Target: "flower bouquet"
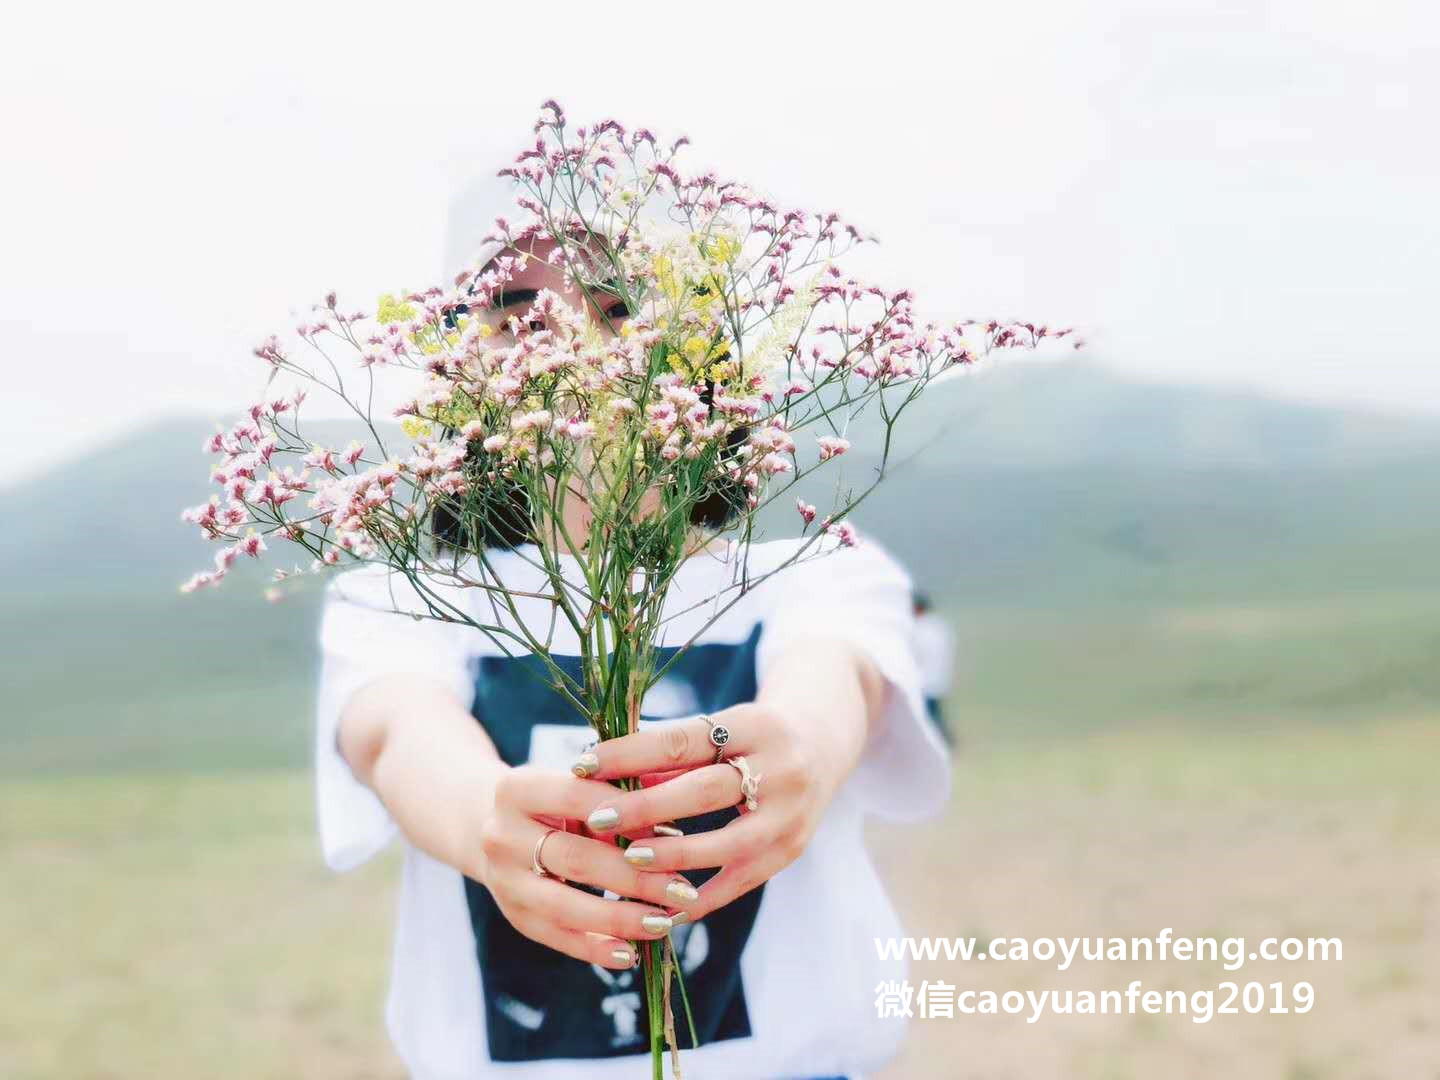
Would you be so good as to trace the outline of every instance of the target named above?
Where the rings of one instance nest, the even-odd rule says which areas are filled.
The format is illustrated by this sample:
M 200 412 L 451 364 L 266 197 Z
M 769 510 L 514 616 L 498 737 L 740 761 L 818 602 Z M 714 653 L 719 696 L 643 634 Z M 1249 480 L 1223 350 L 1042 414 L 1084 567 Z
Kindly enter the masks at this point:
M 629 131 L 613 120 L 573 129 L 554 101 L 543 104 L 532 143 L 502 172 L 516 188 L 516 219 L 497 218 L 479 259 L 444 286 L 383 298 L 374 312 L 344 311 L 332 292 L 287 345 L 272 336 L 253 351 L 271 371 L 266 394 L 239 423 L 208 440 L 220 493 L 182 515 L 220 545 L 213 567 L 183 585 L 186 591 L 219 583 L 240 556 L 258 557 L 280 539 L 304 550 L 306 565 L 275 573 L 280 581 L 343 564 L 378 563 L 405 578 L 428 610 L 410 615 L 469 625 L 506 651 L 537 657 L 550 684 L 604 741 L 637 730 L 642 697 L 664 674 L 674 650 L 658 651 L 666 592 L 681 562 L 721 532 L 749 540 L 762 510 L 850 448 L 851 424 L 867 411 L 879 420 L 874 475 L 823 509 L 795 498 L 794 526 L 803 539 L 786 565 L 856 541 L 847 516 L 884 475 L 896 424 L 931 382 L 998 349 L 1034 346 L 1069 332 L 1029 324 L 966 321 L 947 327 L 916 323 L 909 291 L 890 292 L 847 276 L 836 260 L 868 238 L 835 215 L 777 206 L 744 185 L 679 167 L 683 137 L 665 149 L 647 129 Z M 524 551 L 545 584 L 539 598 L 579 636 L 579 670 L 551 660 L 546 631 L 516 618 L 516 597 L 491 569 L 496 544 Z M 653 1076 L 661 1078 L 666 1048 L 678 1056 L 675 1000 L 689 1011 L 668 938 L 641 949 Z M 302 403 L 318 388 L 358 419 L 367 436 L 341 448 L 311 443 L 301 428 Z M 564 289 L 520 287 L 534 259 L 560 271 Z M 455 585 L 481 593 L 493 621 L 452 602 Z M 758 576 L 711 600 L 713 622 Z M 376 395 L 403 395 L 393 416 L 377 415 Z

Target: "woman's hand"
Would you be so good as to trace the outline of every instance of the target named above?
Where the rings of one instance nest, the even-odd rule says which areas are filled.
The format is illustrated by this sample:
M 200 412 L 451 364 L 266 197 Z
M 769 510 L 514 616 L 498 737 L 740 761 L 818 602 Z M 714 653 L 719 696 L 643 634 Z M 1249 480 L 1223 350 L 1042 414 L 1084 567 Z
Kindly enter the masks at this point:
M 357 776 L 375 791 L 414 846 L 487 886 L 507 919 L 525 936 L 579 959 L 617 970 L 633 965 L 637 952 L 631 941 L 661 938 L 672 925 L 664 909 L 686 908 L 698 898 L 694 888 L 677 874 L 644 872 L 624 860 L 612 836 L 582 836 L 580 822 L 617 793 L 611 785 L 527 766 L 511 769 L 500 760 L 492 741 L 467 710 L 444 688 L 420 676 L 398 675 L 375 680 L 354 695 L 340 716 L 339 750 Z M 568 825 L 571 831 L 550 833 L 541 850 L 541 864 L 553 877 L 541 877 L 532 872 L 536 843 L 550 829 Z M 615 902 L 596 897 L 559 879 L 586 884 L 634 899 Z
M 884 682 L 870 663 L 851 650 L 819 644 L 778 659 L 755 704 L 734 706 L 710 717 L 730 731 L 725 758 L 744 756 L 759 785 L 756 811 L 744 810 L 739 769 L 729 764 L 716 763 L 709 725 L 703 718 L 666 724 L 598 744 L 575 768 L 599 780 L 643 775 L 648 785 L 630 793 L 611 788 L 588 818 L 588 827 L 633 837 L 623 856 L 632 865 L 659 872 L 722 867 L 701 889 L 699 902 L 685 909 L 690 918 L 700 918 L 768 880 L 804 852 L 830 802 L 855 767 L 883 701 Z M 687 837 L 646 836 L 655 825 L 739 805 L 742 815 L 724 828 Z
M 663 938 L 673 926 L 667 909 L 692 907 L 700 894 L 678 874 L 649 872 L 626 860 L 612 838 L 583 835 L 575 822 L 591 817 L 598 806 L 614 803 L 617 789 L 608 784 L 523 765 L 503 772 L 494 786 L 494 810 L 485 817 L 478 832 L 478 864 L 469 872 L 490 891 L 507 920 L 525 936 L 573 957 L 610 968 L 627 968 L 639 961 L 631 941 Z M 541 864 L 552 876 L 543 878 L 532 871 L 536 843 L 550 830 L 569 825 L 569 831 L 550 832 L 541 849 Z M 592 895 L 565 882 L 583 883 L 634 899 L 610 900 Z

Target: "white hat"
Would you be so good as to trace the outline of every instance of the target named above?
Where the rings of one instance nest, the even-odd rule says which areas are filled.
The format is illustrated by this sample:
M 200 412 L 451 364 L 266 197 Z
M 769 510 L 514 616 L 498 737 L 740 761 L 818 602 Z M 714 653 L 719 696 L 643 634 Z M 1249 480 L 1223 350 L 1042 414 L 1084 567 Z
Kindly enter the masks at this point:
M 444 280 L 450 281 L 464 268 L 482 266 L 505 249 L 502 241 L 481 242 L 481 237 L 490 232 L 497 216 L 516 216 L 516 183 L 509 177 L 490 176 L 477 178 L 464 185 L 450 200 L 443 255 L 444 261 L 443 269 Z
M 517 220 L 528 219 L 529 215 L 516 204 L 517 183 L 509 177 L 479 177 L 465 185 L 450 199 L 444 250 L 443 280 L 450 281 L 464 268 L 478 269 L 506 249 L 506 244 L 498 239 L 481 243 L 481 238 L 492 230 L 496 218 L 504 216 Z

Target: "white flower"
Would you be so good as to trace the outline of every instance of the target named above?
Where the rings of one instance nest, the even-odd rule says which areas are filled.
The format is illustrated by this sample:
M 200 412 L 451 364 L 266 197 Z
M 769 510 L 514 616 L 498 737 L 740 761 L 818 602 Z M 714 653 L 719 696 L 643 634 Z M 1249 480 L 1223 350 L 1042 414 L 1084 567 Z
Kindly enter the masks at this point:
M 795 345 L 816 305 L 817 283 L 821 275 L 817 273 L 802 287 L 789 297 L 769 319 L 765 332 L 753 349 L 745 356 L 744 369 L 746 375 L 758 375 L 762 380 L 762 384 L 776 390 L 786 373 L 786 359 L 790 345 Z

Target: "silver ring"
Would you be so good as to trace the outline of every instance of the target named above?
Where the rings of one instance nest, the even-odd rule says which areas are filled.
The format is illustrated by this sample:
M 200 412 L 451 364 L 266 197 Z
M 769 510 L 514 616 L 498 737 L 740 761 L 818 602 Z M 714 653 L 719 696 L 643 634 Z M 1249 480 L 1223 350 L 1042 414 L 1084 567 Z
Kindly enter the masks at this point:
M 710 726 L 709 737 L 710 742 L 716 748 L 715 762 L 719 763 L 725 760 L 724 753 L 724 748 L 730 740 L 731 734 L 728 728 L 716 722 L 707 714 L 702 714 L 701 718 Z
M 541 861 L 541 855 L 544 843 L 551 834 L 561 830 L 552 827 L 546 830 L 536 841 L 532 854 L 532 872 L 540 877 L 550 877 L 554 876 L 544 867 Z
M 724 759 L 724 763 L 731 765 L 740 773 L 741 779 L 740 790 L 747 810 L 752 812 L 758 809 L 758 783 L 761 778 L 760 774 L 752 774 L 747 760 L 744 755 L 736 755 L 735 757 Z

